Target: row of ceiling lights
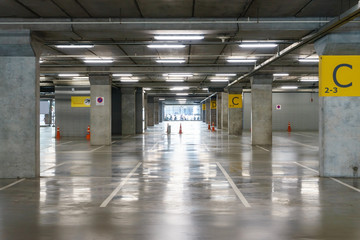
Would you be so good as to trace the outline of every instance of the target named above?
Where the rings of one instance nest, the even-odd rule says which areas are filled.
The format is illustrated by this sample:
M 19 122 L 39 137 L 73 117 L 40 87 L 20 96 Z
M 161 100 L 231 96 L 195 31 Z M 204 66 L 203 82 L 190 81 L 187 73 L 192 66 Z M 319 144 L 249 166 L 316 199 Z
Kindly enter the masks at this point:
M 154 40 L 168 40 L 172 41 L 191 40 L 200 40 L 204 39 L 204 35 L 158 35 L 154 36 Z M 244 41 L 238 45 L 242 48 L 274 48 L 279 45 L 273 42 L 277 41 L 270 42 L 268 41 Z M 254 63 L 258 60 L 254 58 L 245 58 L 241 56 L 232 56 L 225 59 L 230 63 Z M 155 49 L 164 48 L 183 48 L 187 46 L 183 44 L 151 44 L 146 46 L 149 48 L 157 48 Z M 114 60 L 110 58 L 87 58 L 82 60 L 86 63 L 112 63 Z M 92 48 L 96 45 L 90 44 L 85 44 L 79 45 L 72 44 L 68 45 L 56 45 L 57 48 Z M 186 60 L 182 58 L 174 58 L 172 59 L 157 59 L 156 62 L 159 63 L 177 63 L 181 64 L 186 62 Z M 319 61 L 316 59 L 299 59 L 300 62 L 314 62 Z

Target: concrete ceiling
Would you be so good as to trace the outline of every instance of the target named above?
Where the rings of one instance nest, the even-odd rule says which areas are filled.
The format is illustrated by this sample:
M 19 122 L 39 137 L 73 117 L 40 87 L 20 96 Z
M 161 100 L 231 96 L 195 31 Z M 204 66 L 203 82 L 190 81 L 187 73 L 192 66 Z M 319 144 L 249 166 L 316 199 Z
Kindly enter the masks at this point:
M 278 0 L 156 0 L 48 0 L 0 0 L 0 29 L 30 29 L 35 36 L 44 43 L 41 59 L 41 86 L 88 84 L 88 82 L 59 77 L 58 73 L 77 73 L 83 76 L 93 73 L 130 73 L 140 82 L 134 83 L 121 83 L 118 78 L 113 78 L 115 86 L 130 86 L 145 87 L 147 92 L 155 96 L 167 96 L 173 94 L 168 88 L 172 86 L 186 86 L 191 88 L 187 92 L 198 99 L 212 94 L 204 88 L 224 88 L 229 84 L 210 82 L 216 73 L 236 73 L 236 76 L 229 77 L 229 83 L 250 72 L 254 69 L 255 64 L 229 63 L 225 60 L 231 56 L 239 56 L 257 59 L 256 66 L 310 34 L 315 32 L 343 13 L 357 5 L 358 0 L 299 0 L 286 2 Z M 289 73 L 288 77 L 275 78 L 274 87 L 289 84 L 297 85 L 301 88 L 316 89 L 317 83 L 299 83 L 300 76 L 317 76 L 318 68 L 316 63 L 305 64 L 299 63 L 298 58 L 316 56 L 312 41 L 293 50 L 259 71 L 263 73 Z M 188 41 L 159 41 L 154 39 L 155 34 L 196 34 L 205 36 L 204 40 Z M 240 42 L 249 41 L 268 41 L 277 43 L 278 47 L 267 49 L 243 49 L 239 47 Z M 194 77 L 186 77 L 182 83 L 166 82 L 165 73 L 193 73 Z M 166 44 L 185 44 L 183 49 L 151 49 L 146 46 L 153 43 Z M 86 57 L 112 58 L 115 62 L 107 64 L 89 64 L 82 62 Z M 360 31 L 360 22 L 353 19 L 335 31 Z M 60 49 L 55 46 L 59 44 L 94 44 L 94 48 L 82 49 Z M 186 63 L 176 64 L 160 64 L 155 60 L 168 58 L 184 58 Z M 250 87 L 246 77 L 237 84 L 246 87 Z

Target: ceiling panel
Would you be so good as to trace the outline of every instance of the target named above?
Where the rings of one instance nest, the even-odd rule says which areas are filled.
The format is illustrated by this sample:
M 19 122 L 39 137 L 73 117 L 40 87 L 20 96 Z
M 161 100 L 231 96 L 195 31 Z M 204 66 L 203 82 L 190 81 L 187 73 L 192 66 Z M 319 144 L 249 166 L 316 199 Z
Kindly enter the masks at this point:
M 20 2 L 26 6 L 30 9 L 35 12 L 42 17 L 57 17 L 55 18 L 62 17 L 69 17 L 65 12 L 61 10 L 58 6 L 50 1 L 40 0 L 21 0 L 18 2 Z
M 234 18 L 239 17 L 244 10 L 245 7 L 248 0 L 225 0 L 227 1 L 221 0 L 196 0 L 195 2 L 195 6 L 194 17 L 219 17 L 223 18 L 224 17 L 229 18 L 227 17 Z
M 171 0 L 173 1 L 165 0 L 137 0 L 144 17 L 151 18 L 163 18 L 170 17 L 174 18 L 179 17 L 179 18 L 188 17 L 192 17 L 193 1 L 194 0 Z
M 0 16 L 3 17 L 26 17 L 24 18 L 31 17 L 37 17 L 37 13 L 33 13 L 29 10 L 28 10 L 20 4 L 19 4 L 12 0 L 3 0 L 1 1 L 0 2 Z
M 124 18 L 141 17 L 141 15 L 137 8 L 134 0 L 104 0 L 98 1 L 100 0 L 78 0 L 79 3 L 90 13 L 91 17 L 102 18 L 113 17 Z

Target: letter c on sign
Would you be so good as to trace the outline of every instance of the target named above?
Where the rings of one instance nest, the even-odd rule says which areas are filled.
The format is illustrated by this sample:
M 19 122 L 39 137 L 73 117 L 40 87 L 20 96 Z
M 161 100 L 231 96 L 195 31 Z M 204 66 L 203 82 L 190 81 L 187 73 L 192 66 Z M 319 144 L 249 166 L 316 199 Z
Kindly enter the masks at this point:
M 234 97 L 232 100 L 233 105 L 239 105 L 239 103 L 235 103 L 234 101 L 235 99 L 239 99 L 239 97 Z
M 335 84 L 339 87 L 343 88 L 347 88 L 352 86 L 352 82 L 346 85 L 343 85 L 338 82 L 337 77 L 337 73 L 339 69 L 343 67 L 347 67 L 351 69 L 352 69 L 352 65 L 346 64 L 342 64 L 338 65 L 334 70 L 333 75 L 333 80 Z

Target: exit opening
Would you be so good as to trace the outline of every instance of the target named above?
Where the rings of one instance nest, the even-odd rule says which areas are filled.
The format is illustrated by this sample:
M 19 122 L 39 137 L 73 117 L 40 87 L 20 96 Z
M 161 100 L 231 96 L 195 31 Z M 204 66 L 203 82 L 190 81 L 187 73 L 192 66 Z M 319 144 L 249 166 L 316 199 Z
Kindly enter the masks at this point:
M 165 105 L 164 108 L 164 120 L 167 121 L 199 121 L 201 120 L 200 109 L 200 105 Z

